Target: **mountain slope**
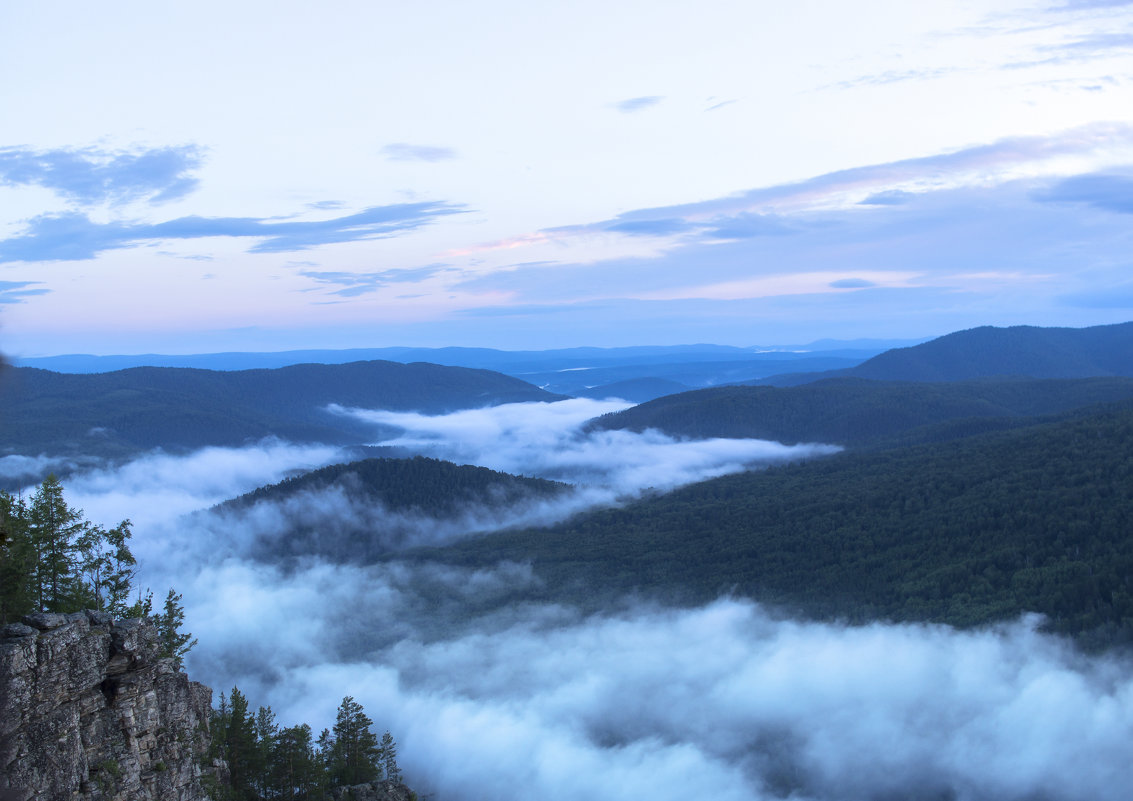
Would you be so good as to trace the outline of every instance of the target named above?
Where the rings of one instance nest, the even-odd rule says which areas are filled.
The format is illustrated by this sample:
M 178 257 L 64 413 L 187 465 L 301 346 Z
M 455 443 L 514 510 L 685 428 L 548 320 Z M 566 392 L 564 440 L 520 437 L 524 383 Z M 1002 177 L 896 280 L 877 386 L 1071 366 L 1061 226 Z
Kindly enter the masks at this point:
M 866 621 L 880 618 L 973 625 L 1011 618 L 1030 610 L 1048 615 L 1054 630 L 1075 634 L 1094 645 L 1133 641 L 1133 454 L 1133 401 L 1097 413 L 934 445 L 867 453 L 848 453 L 811 462 L 718 478 L 620 509 L 597 512 L 547 530 L 503 533 L 423 553 L 420 557 L 476 566 L 504 560 L 531 560 L 551 599 L 569 598 L 585 604 L 601 591 L 613 596 L 628 592 L 694 604 L 730 592 L 817 617 Z
M 602 416 L 591 423 L 594 428 L 641 430 L 652 427 L 671 435 L 698 438 L 724 437 L 768 439 L 788 443 L 815 441 L 853 446 L 874 445 L 927 426 L 962 420 L 1003 419 L 1057 413 L 1084 406 L 1133 398 L 1133 378 L 1102 378 L 1071 380 L 1002 379 L 948 383 L 888 382 L 842 378 L 789 387 L 731 386 L 699 390 L 658 398 L 623 411 Z M 944 439 L 941 427 L 922 432 L 926 439 Z

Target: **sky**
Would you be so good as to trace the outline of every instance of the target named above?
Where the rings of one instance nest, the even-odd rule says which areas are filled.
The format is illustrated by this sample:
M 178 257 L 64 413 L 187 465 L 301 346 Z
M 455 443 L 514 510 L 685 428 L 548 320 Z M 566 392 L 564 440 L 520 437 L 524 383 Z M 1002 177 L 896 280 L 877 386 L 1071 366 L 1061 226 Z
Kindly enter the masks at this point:
M 1089 326 L 1133 320 L 1133 3 L 1122 0 L 969 0 L 920 4 L 884 0 L 771 3 L 734 0 L 579 2 L 356 2 L 36 3 L 19 0 L 0 6 L 0 350 L 11 356 L 462 345 L 517 349 L 709 342 L 744 346 L 801 343 L 823 338 L 921 338 L 979 325 Z

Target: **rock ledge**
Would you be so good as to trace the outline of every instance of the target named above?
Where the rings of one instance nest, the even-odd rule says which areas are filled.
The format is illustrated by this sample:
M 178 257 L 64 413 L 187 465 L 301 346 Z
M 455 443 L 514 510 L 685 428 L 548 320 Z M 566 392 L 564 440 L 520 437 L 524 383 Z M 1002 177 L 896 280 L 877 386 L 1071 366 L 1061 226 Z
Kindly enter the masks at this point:
M 149 620 L 113 620 L 104 613 L 82 612 L 70 614 L 40 613 L 0 628 L 0 800 L 27 801 L 31 799 L 68 799 L 98 801 L 204 801 L 208 796 L 202 784 L 201 760 L 207 752 L 212 691 L 176 669 L 172 660 L 158 657 L 157 631 Z

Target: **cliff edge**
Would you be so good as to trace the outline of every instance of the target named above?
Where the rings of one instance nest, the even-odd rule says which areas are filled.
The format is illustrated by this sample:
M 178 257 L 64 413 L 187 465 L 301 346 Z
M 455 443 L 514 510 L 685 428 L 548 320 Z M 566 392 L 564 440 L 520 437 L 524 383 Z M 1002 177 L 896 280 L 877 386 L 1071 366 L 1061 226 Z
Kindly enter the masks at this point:
M 181 673 L 170 659 L 158 657 L 157 631 L 147 619 L 112 620 L 108 614 L 88 611 L 70 614 L 38 613 L 0 629 L 0 801 L 27 801 L 31 799 L 204 801 L 202 758 L 207 754 L 212 690 Z

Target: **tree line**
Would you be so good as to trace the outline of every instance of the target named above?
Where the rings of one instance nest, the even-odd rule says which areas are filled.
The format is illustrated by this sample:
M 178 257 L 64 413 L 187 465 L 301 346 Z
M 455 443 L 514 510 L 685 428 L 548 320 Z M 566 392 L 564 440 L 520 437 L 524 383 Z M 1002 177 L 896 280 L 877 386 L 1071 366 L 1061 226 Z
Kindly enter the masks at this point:
M 60 480 L 53 474 L 48 476 L 29 498 L 0 491 L 0 624 L 10 623 L 34 612 L 70 613 L 88 609 L 106 612 L 115 618 L 149 617 L 158 629 L 161 656 L 171 657 L 180 668 L 184 655 L 195 643 L 190 634 L 179 631 L 185 618 L 180 595 L 170 588 L 161 611 L 154 613 L 152 592 L 135 594 L 136 560 L 128 546 L 132 533 L 129 519 L 110 529 L 86 520 L 81 510 L 68 506 Z
M 218 709 L 214 710 L 210 723 L 212 739 L 210 758 L 223 760 L 227 766 L 227 780 L 213 788 L 213 795 L 221 801 L 320 801 L 331 797 L 332 789 L 379 781 L 402 783 L 402 775 L 397 763 L 397 745 L 387 730 L 379 740 L 373 729 L 373 722 L 353 697 L 346 696 L 337 710 L 336 723 L 316 738 L 308 723 L 280 728 L 271 708 L 262 706 L 253 713 L 244 694 L 235 686 L 229 695 L 221 694 Z

